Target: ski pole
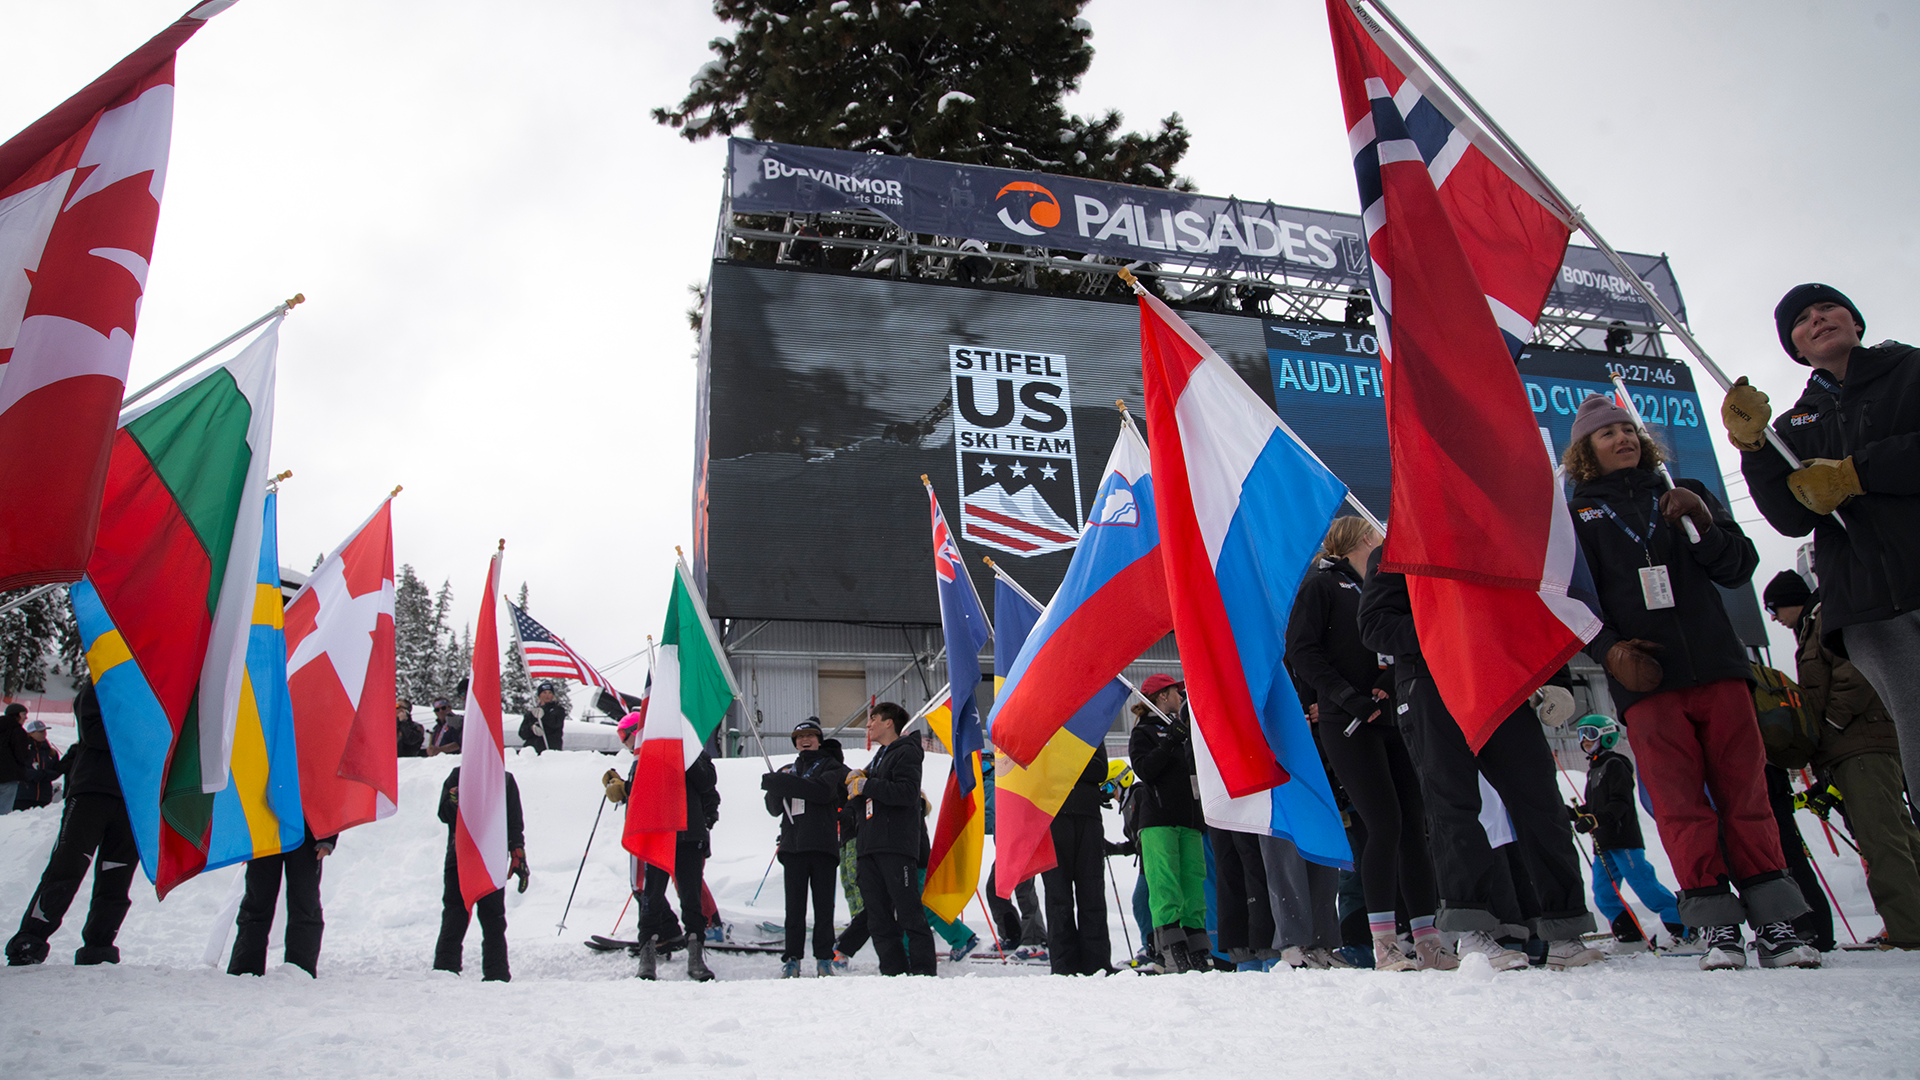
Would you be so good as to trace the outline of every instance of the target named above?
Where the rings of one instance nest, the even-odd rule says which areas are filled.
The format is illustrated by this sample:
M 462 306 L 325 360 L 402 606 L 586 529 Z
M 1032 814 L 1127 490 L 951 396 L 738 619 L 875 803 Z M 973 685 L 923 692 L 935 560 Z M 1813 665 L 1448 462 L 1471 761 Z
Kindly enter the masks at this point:
M 556 936 L 564 932 L 566 925 L 565 920 L 568 914 L 579 884 L 589 852 L 606 804 L 605 798 L 599 800 L 594 823 L 585 847 L 580 865 L 576 872 L 576 878 L 563 911 L 562 917 L 558 925 Z
M 990 937 L 994 942 L 997 951 L 1001 953 L 1003 958 L 1006 952 L 1004 944 L 999 938 L 996 925 L 989 910 L 985 904 L 980 891 L 976 889 L 976 900 L 989 929 Z
M 1838 902 L 1837 897 L 1808 848 L 1803 837 L 1802 842 L 1803 852 L 1806 856 L 1809 863 L 1813 868 L 1828 896 L 1836 913 L 1840 915 L 1843 924 L 1855 944 L 1859 944 L 1859 938 L 1851 928 L 1850 924 Z
M 759 896 L 766 882 L 770 877 L 771 868 L 777 859 L 778 852 L 777 847 L 774 856 L 770 858 L 768 866 L 763 874 L 763 878 L 752 899 L 749 906 L 756 904 Z
M 619 925 L 623 922 L 625 913 L 632 902 L 634 892 L 630 891 L 626 901 L 623 905 L 622 909 L 616 919 L 616 923 L 610 932 L 608 936 L 613 937 L 617 935 Z
M 1134 955 L 1134 950 L 1131 944 L 1131 938 L 1127 928 L 1126 907 L 1122 902 L 1120 892 L 1117 885 L 1117 878 L 1111 868 L 1110 862 L 1103 854 L 1103 863 L 1106 867 L 1109 878 L 1112 885 L 1116 903 L 1116 910 L 1120 912 L 1123 938 L 1127 946 L 1129 956 Z

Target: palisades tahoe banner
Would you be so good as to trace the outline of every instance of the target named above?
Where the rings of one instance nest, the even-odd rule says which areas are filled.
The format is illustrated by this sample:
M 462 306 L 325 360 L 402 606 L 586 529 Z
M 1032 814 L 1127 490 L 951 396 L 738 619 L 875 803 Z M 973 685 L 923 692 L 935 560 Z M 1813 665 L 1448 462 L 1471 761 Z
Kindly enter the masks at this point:
M 961 506 L 958 546 L 983 595 L 992 588 L 989 554 L 1045 602 L 1061 581 L 1088 510 L 1080 493 L 1096 491 L 1120 426 L 1116 398 L 1143 417 L 1137 306 L 1128 297 L 1086 298 L 723 261 L 713 263 L 697 424 L 695 549 L 716 617 L 931 625 L 938 622 L 922 475 L 927 473 L 951 519 Z M 1378 516 L 1387 514 L 1390 471 L 1377 340 L 1365 328 L 1183 310 L 1180 314 Z M 1518 363 L 1546 455 L 1564 453 L 1580 400 L 1607 391 L 1610 370 L 1619 370 L 1657 437 L 1671 451 L 1674 475 L 1697 478 L 1725 501 L 1708 422 L 1686 365 L 1666 359 L 1533 349 Z M 1764 627 L 1750 588 L 1727 594 L 1742 639 L 1764 645 Z
M 808 213 L 867 210 L 911 232 L 1091 254 L 1125 261 L 1272 275 L 1332 288 L 1370 288 L 1360 216 L 1014 170 L 736 139 L 729 139 L 728 199 L 735 213 Z M 1571 245 L 1546 306 L 1592 317 L 1652 324 L 1652 311 L 1596 249 Z M 1679 318 L 1685 319 L 1684 303 L 1666 258 L 1623 253 L 1625 259 Z

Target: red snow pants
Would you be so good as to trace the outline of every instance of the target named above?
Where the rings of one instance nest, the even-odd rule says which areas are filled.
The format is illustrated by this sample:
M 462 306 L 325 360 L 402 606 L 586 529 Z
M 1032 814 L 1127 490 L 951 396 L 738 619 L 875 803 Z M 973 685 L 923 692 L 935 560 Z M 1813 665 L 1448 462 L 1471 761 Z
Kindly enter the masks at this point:
M 1769 804 L 1764 770 L 1765 756 L 1748 683 L 1740 679 L 1725 679 L 1699 686 L 1664 691 L 1642 699 L 1627 710 L 1624 718 L 1662 841 L 1682 890 L 1709 887 L 1728 877 L 1736 884 L 1761 874 L 1785 869 L 1779 831 Z

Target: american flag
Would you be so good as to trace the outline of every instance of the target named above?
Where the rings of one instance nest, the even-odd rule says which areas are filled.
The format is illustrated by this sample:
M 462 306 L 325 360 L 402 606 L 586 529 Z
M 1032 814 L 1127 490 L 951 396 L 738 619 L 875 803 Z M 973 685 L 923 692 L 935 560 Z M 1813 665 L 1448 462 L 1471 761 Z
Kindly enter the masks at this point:
M 623 700 L 610 682 L 559 638 L 514 604 L 507 602 L 514 621 L 515 635 L 530 676 L 535 680 L 558 678 L 573 680 L 594 686 L 613 695 L 616 700 Z

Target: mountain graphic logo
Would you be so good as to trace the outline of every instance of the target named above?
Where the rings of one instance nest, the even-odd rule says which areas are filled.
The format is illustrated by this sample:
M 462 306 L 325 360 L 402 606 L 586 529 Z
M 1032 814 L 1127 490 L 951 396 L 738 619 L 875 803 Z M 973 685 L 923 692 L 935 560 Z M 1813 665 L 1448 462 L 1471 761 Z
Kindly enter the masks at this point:
M 1010 495 L 998 482 L 963 497 L 963 532 L 968 539 L 987 544 L 1021 555 L 1035 555 L 1070 548 L 1078 541 L 1078 532 L 1073 524 L 1061 518 L 1033 486 L 1023 487 Z
M 999 204 L 998 219 L 1008 229 L 1026 236 L 1037 236 L 1061 223 L 1062 211 L 1058 199 L 1050 190 L 1039 184 L 1028 181 L 1015 181 L 1007 184 L 997 193 L 995 202 Z

